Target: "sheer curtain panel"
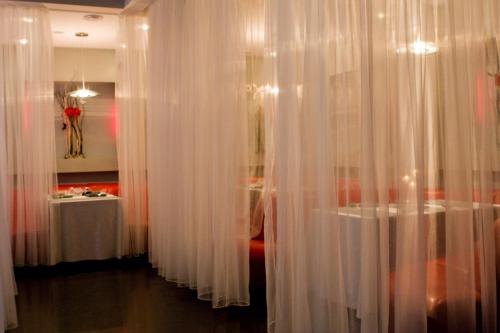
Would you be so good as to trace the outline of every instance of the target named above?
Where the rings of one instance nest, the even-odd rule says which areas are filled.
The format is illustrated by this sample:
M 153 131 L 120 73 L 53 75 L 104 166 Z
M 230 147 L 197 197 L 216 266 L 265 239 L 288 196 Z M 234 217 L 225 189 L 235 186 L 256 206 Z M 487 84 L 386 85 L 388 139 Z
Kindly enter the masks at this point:
M 10 207 L 12 194 L 9 191 L 9 177 L 7 167 L 6 119 L 4 109 L 0 104 L 0 331 L 5 329 L 14 328 L 17 324 L 17 319 L 15 297 L 15 293 L 16 287 L 12 267 L 13 266 L 11 249 L 10 232 L 11 211 Z M 5 89 L 5 82 L 0 75 L 0 97 Z M 0 6 L 0 17 L 3 17 L 3 8 Z
M 10 232 L 9 223 L 10 219 L 9 198 L 10 195 L 7 189 L 8 176 L 7 172 L 5 135 L 0 135 L 0 330 L 13 328 L 17 326 L 17 318 L 15 298 L 16 288 L 12 267 L 13 267 L 10 237 Z M 5 118 L 0 115 L 0 133 L 5 133 Z M 0 89 L 3 89 L 2 84 L 0 81 Z
M 249 304 L 248 278 L 249 215 L 248 162 L 248 137 L 245 84 L 245 27 L 240 1 L 224 0 L 167 0 L 155 2 L 149 9 L 149 74 L 149 103 L 147 123 L 148 184 L 150 228 L 150 259 L 161 275 L 179 285 L 197 289 L 199 298 L 212 301 L 213 307 Z
M 146 98 L 147 70 L 147 20 L 145 16 L 131 15 L 122 15 L 119 19 L 119 44 L 116 51 L 117 63 L 117 73 L 116 92 L 118 123 L 118 138 L 117 142 L 119 169 L 120 195 L 123 209 L 123 255 L 139 255 L 148 251 L 148 226 L 146 154 L 146 110 L 147 102 Z
M 6 158 L 8 179 L 6 187 L 7 205 L 10 214 L 14 257 L 14 265 L 28 265 L 47 264 L 49 227 L 48 197 L 53 190 L 56 177 L 54 128 L 53 79 L 53 54 L 49 13 L 43 6 L 26 4 L 21 4 L 1 1 L 0 9 L 0 113 L 5 125 L 5 130 L 1 133 L 6 143 Z
M 265 107 L 266 130 L 265 215 L 269 332 L 497 332 L 497 319 L 494 230 L 500 227 L 498 116 L 498 91 L 495 87 L 495 77 L 499 72 L 499 6 L 497 1 L 441 0 L 266 0 L 266 82 L 270 88 Z
M 10 243 L 9 218 L 7 203 L 7 191 L 6 183 L 7 179 L 5 157 L 5 143 L 3 136 L 0 139 L 0 157 L 2 157 L 0 164 L 0 252 L 0 330 L 4 330 L 13 328 L 17 326 L 17 318 L 15 297 L 16 287 L 12 268 L 13 264 Z M 0 118 L 0 130 L 4 130 L 3 123 Z

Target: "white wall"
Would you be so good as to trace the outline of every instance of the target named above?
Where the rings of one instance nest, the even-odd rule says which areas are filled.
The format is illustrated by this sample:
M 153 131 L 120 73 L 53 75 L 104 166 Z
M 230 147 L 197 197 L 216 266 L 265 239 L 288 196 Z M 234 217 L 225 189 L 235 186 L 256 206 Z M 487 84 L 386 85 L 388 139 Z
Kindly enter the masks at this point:
M 86 158 L 64 159 L 65 148 L 64 143 L 65 132 L 61 129 L 62 125 L 62 110 L 55 102 L 56 144 L 57 167 L 58 173 L 69 173 L 117 171 L 116 134 L 116 111 L 114 105 L 114 84 L 116 75 L 115 64 L 115 50 L 89 49 L 83 49 L 83 56 L 85 63 L 85 79 L 89 88 L 95 90 L 101 94 L 97 97 L 88 99 L 83 116 L 83 147 Z M 55 48 L 54 53 L 55 58 L 54 79 L 58 88 L 65 82 L 71 81 L 78 83 L 81 79 L 81 49 Z
M 84 49 L 66 48 L 54 48 L 54 55 L 55 62 L 54 81 L 81 81 L 82 58 L 83 62 L 85 75 L 85 80 L 91 82 L 115 82 L 116 77 L 115 58 L 115 51 L 103 49 Z

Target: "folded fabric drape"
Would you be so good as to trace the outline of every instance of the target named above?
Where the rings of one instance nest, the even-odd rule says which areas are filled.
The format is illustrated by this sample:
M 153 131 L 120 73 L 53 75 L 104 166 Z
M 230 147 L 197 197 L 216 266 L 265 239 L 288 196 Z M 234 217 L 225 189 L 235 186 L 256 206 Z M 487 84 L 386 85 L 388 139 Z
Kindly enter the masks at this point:
M 183 286 L 197 289 L 199 298 L 212 301 L 213 306 L 247 305 L 249 301 L 248 280 L 249 213 L 248 164 L 248 138 L 245 83 L 245 31 L 240 2 L 227 0 L 215 1 L 170 0 L 155 2 L 149 9 L 149 104 L 147 122 L 148 191 L 150 231 L 150 260 L 162 276 Z
M 10 2 L 0 2 L 0 330 L 16 327 L 17 323 L 14 295 L 16 291 L 12 268 L 11 236 L 13 232 L 14 263 L 18 265 L 47 263 L 48 219 L 48 210 L 47 199 L 53 187 L 55 173 L 52 62 L 52 45 L 48 11 L 43 6 Z
M 499 71 L 500 14 L 498 1 L 442 0 L 438 1 L 362 0 L 267 0 L 266 5 L 266 63 L 264 71 L 270 91 L 264 110 L 266 121 L 266 247 L 269 332 L 423 332 L 436 330 L 451 332 L 497 332 L 497 321 L 494 226 L 499 217 L 499 207 L 492 202 L 500 182 L 498 108 L 494 79 Z
M 9 206 L 11 193 L 8 190 L 7 154 L 6 137 L 5 135 L 0 135 L 0 330 L 17 327 L 17 318 L 15 298 L 16 285 L 13 274 L 12 265 L 13 267 L 10 237 L 10 211 Z M 5 117 L 2 116 L 2 106 L 0 106 L 0 133 L 5 133 Z M 0 92 L 3 87 L 0 79 Z
M 120 196 L 122 200 L 123 218 L 123 255 L 139 255 L 148 251 L 148 226 L 147 193 L 146 148 L 146 136 L 147 52 L 147 18 L 143 16 L 126 14 L 119 17 L 119 43 L 116 51 L 117 67 L 116 93 L 118 130 L 117 143 L 120 189 Z
M 53 190 L 56 178 L 54 127 L 53 80 L 53 51 L 48 10 L 44 6 L 4 2 L 0 5 L 0 85 L 0 112 L 5 121 L 5 130 L 2 134 L 6 143 L 7 162 L 9 207 L 13 207 L 12 221 L 14 265 L 34 265 L 48 263 L 48 196 Z

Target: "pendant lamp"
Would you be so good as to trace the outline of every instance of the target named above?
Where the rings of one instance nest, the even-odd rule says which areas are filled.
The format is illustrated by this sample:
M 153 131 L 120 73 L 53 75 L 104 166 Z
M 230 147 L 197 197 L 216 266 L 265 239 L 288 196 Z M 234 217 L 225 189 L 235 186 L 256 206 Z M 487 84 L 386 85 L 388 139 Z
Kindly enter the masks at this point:
M 85 83 L 84 69 L 83 54 L 83 43 L 82 41 L 81 52 L 81 56 L 82 78 L 82 84 L 80 88 L 69 93 L 69 96 L 76 98 L 88 98 L 97 96 L 99 93 L 90 89 L 86 88 Z M 74 35 L 79 38 L 84 38 L 88 37 L 88 33 L 84 32 L 79 32 Z

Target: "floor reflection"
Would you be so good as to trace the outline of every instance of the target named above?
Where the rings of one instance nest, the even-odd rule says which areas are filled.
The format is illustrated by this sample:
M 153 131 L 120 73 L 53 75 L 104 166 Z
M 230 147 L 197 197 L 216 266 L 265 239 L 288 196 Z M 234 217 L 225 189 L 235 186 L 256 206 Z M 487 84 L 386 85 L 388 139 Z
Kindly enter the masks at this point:
M 19 321 L 19 328 L 10 332 L 164 332 L 253 332 L 266 332 L 266 316 L 265 301 L 263 295 L 252 295 L 252 307 L 213 310 L 210 303 L 197 300 L 195 291 L 177 287 L 157 276 L 155 271 L 147 263 L 146 257 L 136 259 L 61 264 L 54 267 L 42 268 L 24 268 L 16 270 L 19 293 L 17 298 Z

